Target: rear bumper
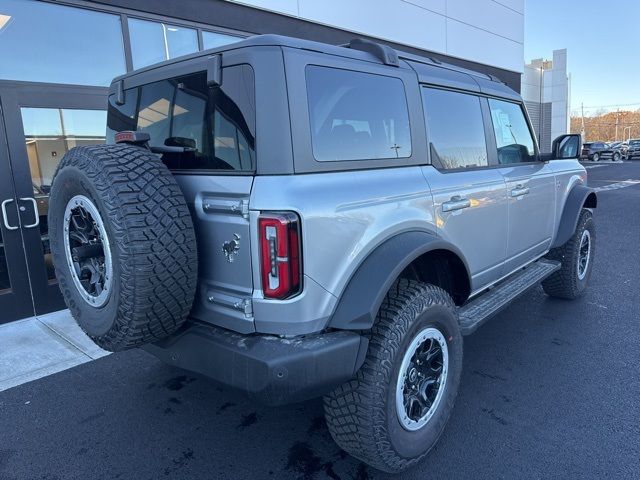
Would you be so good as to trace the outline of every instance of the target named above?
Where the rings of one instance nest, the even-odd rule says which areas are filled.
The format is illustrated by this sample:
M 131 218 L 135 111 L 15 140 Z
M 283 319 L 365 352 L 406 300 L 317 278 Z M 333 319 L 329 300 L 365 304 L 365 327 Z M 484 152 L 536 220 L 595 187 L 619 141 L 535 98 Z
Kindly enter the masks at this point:
M 224 384 L 244 391 L 269 405 L 278 405 L 300 401 L 322 395 L 352 378 L 364 361 L 369 340 L 352 331 L 337 331 L 287 339 L 266 335 L 242 335 L 222 328 L 191 323 L 184 331 L 155 344 L 146 345 L 142 348 L 166 363 L 202 374 Z

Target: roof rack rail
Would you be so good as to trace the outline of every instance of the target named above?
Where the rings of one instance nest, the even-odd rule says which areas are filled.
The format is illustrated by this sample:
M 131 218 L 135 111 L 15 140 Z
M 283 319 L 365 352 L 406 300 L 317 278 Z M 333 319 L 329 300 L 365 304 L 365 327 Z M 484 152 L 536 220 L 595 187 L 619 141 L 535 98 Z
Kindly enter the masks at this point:
M 373 55 L 380 60 L 383 64 L 391 66 L 400 67 L 400 61 L 397 52 L 392 48 L 386 45 L 360 38 L 352 39 L 348 44 L 342 46 L 356 50 L 367 52 Z

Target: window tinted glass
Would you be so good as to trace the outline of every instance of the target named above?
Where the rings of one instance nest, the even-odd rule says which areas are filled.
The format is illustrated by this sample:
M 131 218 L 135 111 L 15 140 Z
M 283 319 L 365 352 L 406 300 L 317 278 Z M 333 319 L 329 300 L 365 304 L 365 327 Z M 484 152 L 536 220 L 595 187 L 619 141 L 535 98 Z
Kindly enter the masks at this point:
M 488 166 L 488 160 L 485 134 L 480 101 L 478 97 L 466 94 L 429 88 L 423 88 L 423 99 L 427 124 L 427 135 L 433 164 L 439 168 L 450 169 Z
M 315 158 L 321 161 L 354 160 L 396 158 L 404 158 L 411 156 L 411 143 L 408 112 L 403 82 L 395 78 L 323 67 L 309 66 L 306 73 L 313 151 Z
M 124 46 L 119 15 L 106 14 L 83 9 L 30 0 L 0 0 L 0 79 L 75 84 L 108 86 L 112 78 L 125 72 Z
M 189 28 L 131 18 L 128 20 L 131 43 L 133 66 L 139 68 L 166 60 L 198 51 L 197 30 Z
M 498 154 L 498 159 L 500 164 L 508 164 L 524 162 L 531 162 L 536 160 L 535 144 L 522 109 L 519 104 L 492 99 L 489 100 L 493 125 L 497 144 Z
M 242 40 L 242 38 L 234 36 L 211 32 L 204 31 L 202 32 L 203 40 L 203 49 L 209 49 L 214 48 L 236 42 Z
M 113 95 L 109 100 L 107 139 L 112 143 L 115 132 L 126 130 L 137 130 L 149 133 L 151 147 L 172 146 L 185 148 L 185 152 L 171 152 L 162 154 L 162 159 L 168 167 L 174 170 L 227 170 L 250 171 L 255 169 L 255 107 L 253 70 L 247 65 L 224 68 L 222 87 L 207 87 L 206 71 L 146 85 L 125 91 L 125 104 L 121 106 L 115 105 Z

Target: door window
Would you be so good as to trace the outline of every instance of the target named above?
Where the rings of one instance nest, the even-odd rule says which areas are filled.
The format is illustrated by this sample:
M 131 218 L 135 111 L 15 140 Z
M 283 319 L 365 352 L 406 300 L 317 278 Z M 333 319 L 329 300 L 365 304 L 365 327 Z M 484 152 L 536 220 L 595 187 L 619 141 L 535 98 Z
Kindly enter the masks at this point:
M 432 162 L 439 169 L 453 169 L 483 167 L 488 165 L 488 159 L 485 134 L 480 100 L 477 96 L 449 91 L 430 88 L 423 88 L 423 102 L 427 124 L 427 132 Z
M 306 73 L 307 89 L 313 153 L 317 161 L 329 161 L 404 158 L 411 157 L 411 141 L 408 109 L 403 82 L 396 78 L 324 67 L 308 66 Z
M 76 146 L 104 143 L 105 137 L 106 111 L 39 108 L 21 108 L 28 160 L 32 182 L 34 199 L 36 200 L 38 210 L 40 234 L 48 277 L 50 281 L 55 279 L 49 244 L 47 219 L 49 202 L 49 194 L 53 177 L 60 161 L 66 152 Z
M 522 108 L 520 104 L 494 99 L 489 99 L 491 114 L 498 152 L 498 160 L 500 164 L 511 164 L 536 161 L 537 157 L 535 145 L 532 134 Z

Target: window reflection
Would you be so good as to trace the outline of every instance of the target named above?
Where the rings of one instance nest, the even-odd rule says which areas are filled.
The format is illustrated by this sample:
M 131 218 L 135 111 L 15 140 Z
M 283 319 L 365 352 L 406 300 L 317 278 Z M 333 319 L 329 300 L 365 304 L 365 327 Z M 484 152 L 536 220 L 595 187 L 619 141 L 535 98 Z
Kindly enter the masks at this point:
M 126 72 L 120 16 L 32 0 L 1 0 L 0 6 L 0 79 L 105 86 L 110 84 L 112 78 Z
M 49 203 L 49 194 L 53 177 L 60 161 L 66 152 L 76 146 L 104 143 L 105 137 L 106 111 L 38 108 L 21 108 L 25 137 L 25 141 L 32 181 L 34 197 L 37 203 L 40 220 L 40 230 L 48 278 L 51 282 L 55 277 L 49 245 L 47 216 Z
M 487 166 L 488 160 L 485 135 L 480 100 L 477 96 L 450 91 L 430 88 L 423 88 L 423 96 L 428 138 L 433 164 L 439 168 L 447 169 L 468 168 Z
M 523 110 L 519 104 L 493 99 L 489 99 L 492 120 L 497 146 L 499 164 L 509 164 L 525 162 L 531 162 L 536 160 L 536 154 L 534 142 L 531 131 L 525 118 Z
M 198 51 L 198 42 L 197 31 L 194 29 L 162 23 L 143 20 L 133 18 L 129 18 L 128 22 L 131 44 L 133 65 L 135 69 L 166 60 Z
M 205 50 L 215 48 L 229 44 L 237 42 L 244 38 L 212 32 L 202 31 L 203 43 L 203 47 Z

